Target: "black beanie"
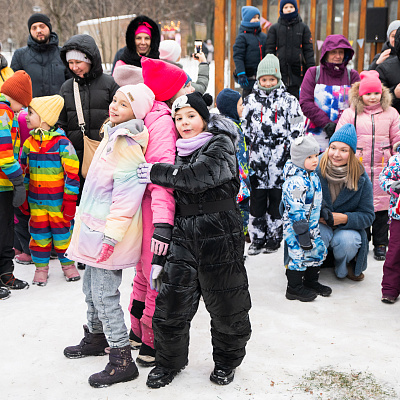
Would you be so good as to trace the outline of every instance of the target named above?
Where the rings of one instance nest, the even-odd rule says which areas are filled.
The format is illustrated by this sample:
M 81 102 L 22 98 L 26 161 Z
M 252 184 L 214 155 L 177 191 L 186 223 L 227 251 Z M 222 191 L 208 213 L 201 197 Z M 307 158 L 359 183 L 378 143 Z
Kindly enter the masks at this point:
M 177 98 L 174 102 L 172 106 L 172 117 L 175 118 L 175 112 L 182 108 L 187 107 L 191 107 L 195 109 L 199 114 L 204 121 L 209 122 L 210 114 L 208 108 L 208 106 L 212 104 L 212 96 L 207 93 L 202 96 L 199 92 L 193 92 L 193 93 L 181 96 Z
M 36 14 L 31 15 L 29 19 L 28 20 L 28 29 L 30 33 L 31 26 L 35 23 L 40 22 L 41 22 L 48 26 L 51 33 L 52 31 L 52 25 L 51 25 L 49 17 L 47 15 L 39 13 L 34 13 Z

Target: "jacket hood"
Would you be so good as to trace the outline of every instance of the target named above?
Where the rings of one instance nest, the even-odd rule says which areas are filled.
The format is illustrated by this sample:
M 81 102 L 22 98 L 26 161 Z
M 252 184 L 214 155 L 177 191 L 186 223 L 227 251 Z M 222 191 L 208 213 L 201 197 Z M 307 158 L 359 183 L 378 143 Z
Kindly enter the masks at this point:
M 94 39 L 90 36 L 86 34 L 73 35 L 66 43 L 65 43 L 60 52 L 61 59 L 68 70 L 74 77 L 77 82 L 81 84 L 85 83 L 86 81 L 90 81 L 102 75 L 103 74 L 102 63 L 101 59 L 100 52 L 96 44 Z M 68 63 L 66 60 L 66 53 L 71 50 L 77 50 L 83 52 L 92 62 L 90 71 L 82 78 L 79 77 L 69 69 Z
M 162 116 L 167 115 L 171 116 L 171 110 L 166 104 L 166 103 L 155 100 L 152 108 L 150 112 L 146 115 L 145 120 L 145 125 L 148 127 L 152 125 L 156 120 Z
M 395 53 L 400 60 L 400 30 L 399 28 L 396 32 L 395 37 L 395 41 L 394 45 Z
M 144 154 L 147 148 L 149 137 L 148 131 L 144 124 L 143 120 L 136 119 L 132 119 L 124 123 L 119 124 L 114 127 L 111 126 L 111 122 L 109 122 L 105 125 L 105 129 L 107 129 L 107 134 L 115 139 L 119 136 L 128 136 L 141 146 Z
M 358 114 L 364 113 L 365 106 L 362 100 L 362 96 L 359 95 L 359 90 L 360 82 L 355 82 L 351 87 L 349 91 L 349 104 L 355 109 L 356 109 Z M 380 102 L 381 106 L 384 112 L 390 107 L 392 103 L 393 97 L 389 89 L 382 85 L 382 96 Z
M 345 55 L 343 63 L 345 67 L 353 57 L 354 51 L 347 38 L 342 35 L 336 34 L 327 36 L 323 44 L 321 49 L 321 53 L 320 62 L 326 64 L 325 56 L 327 52 L 331 51 L 335 49 L 343 48 L 345 51 Z
M 232 142 L 236 145 L 239 139 L 240 132 L 238 126 L 230 119 L 219 114 L 210 113 L 210 118 L 206 130 L 214 135 L 224 134 L 231 138 Z
M 299 167 L 292 163 L 293 162 L 289 159 L 285 164 L 283 171 L 284 180 L 292 176 L 300 176 L 308 178 L 314 171 L 310 173 L 309 173 L 304 169 Z
M 61 128 L 57 127 L 53 127 L 48 131 L 39 128 L 31 130 L 29 133 L 35 140 L 40 141 L 50 140 L 54 137 L 61 136 L 66 136 L 64 131 Z
M 150 52 L 146 57 L 153 58 L 159 58 L 160 31 L 158 25 L 151 19 L 143 15 L 139 15 L 131 21 L 127 28 L 126 35 L 126 43 L 127 47 L 131 52 L 136 53 L 135 38 L 135 33 L 141 23 L 147 22 L 151 27 L 151 39 Z
M 6 68 L 8 65 L 8 63 L 5 57 L 1 54 L 0 55 L 0 69 Z
M 58 35 L 54 32 L 50 32 L 49 42 L 45 44 L 40 44 L 35 41 L 34 40 L 30 34 L 28 37 L 27 45 L 33 48 L 37 52 L 44 52 L 48 51 L 51 47 L 58 47 L 59 43 Z

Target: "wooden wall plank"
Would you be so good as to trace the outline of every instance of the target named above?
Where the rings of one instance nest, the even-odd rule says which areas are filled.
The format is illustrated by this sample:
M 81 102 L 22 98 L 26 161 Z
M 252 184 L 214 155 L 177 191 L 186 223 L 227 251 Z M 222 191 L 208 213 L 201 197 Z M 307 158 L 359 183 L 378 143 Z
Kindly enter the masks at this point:
M 311 0 L 310 20 L 310 29 L 314 43 L 315 46 L 316 41 L 315 43 L 316 21 L 316 4 L 317 0 Z
M 397 9 L 397 19 L 400 19 L 400 0 L 398 0 Z M 391 22 L 390 20 L 389 23 Z
M 233 46 L 235 42 L 237 34 L 237 4 L 236 0 L 231 0 L 231 22 L 230 43 L 230 85 L 229 85 L 231 89 L 234 89 L 235 83 L 233 77 L 233 73 L 235 69 L 235 65 L 233 59 Z
M 366 45 L 365 37 L 366 29 L 365 30 L 366 24 L 366 18 L 367 0 L 361 0 L 360 9 L 359 27 L 358 38 L 362 39 L 363 37 L 364 39 L 364 43 L 363 48 L 359 48 L 358 44 L 357 43 L 358 58 L 357 69 L 359 73 L 363 70 L 364 60 L 364 56 Z
M 269 19 L 267 18 L 268 14 L 268 0 L 263 0 L 262 5 L 262 17 L 264 17 L 265 19 Z M 267 31 L 266 27 L 265 29 L 262 30 L 265 34 Z
M 343 26 L 342 33 L 347 39 L 349 35 L 349 24 L 350 6 L 350 0 L 344 0 L 343 6 L 344 4 L 343 22 Z
M 334 8 L 334 1 L 332 0 L 327 0 L 327 12 L 326 31 L 326 36 L 328 36 L 332 34 L 333 32 L 333 18 L 334 12 L 333 14 Z
M 224 88 L 224 70 L 225 48 L 225 30 L 226 20 L 225 16 L 226 8 L 226 0 L 215 0 L 215 9 L 214 36 L 214 49 L 215 71 L 215 96 Z

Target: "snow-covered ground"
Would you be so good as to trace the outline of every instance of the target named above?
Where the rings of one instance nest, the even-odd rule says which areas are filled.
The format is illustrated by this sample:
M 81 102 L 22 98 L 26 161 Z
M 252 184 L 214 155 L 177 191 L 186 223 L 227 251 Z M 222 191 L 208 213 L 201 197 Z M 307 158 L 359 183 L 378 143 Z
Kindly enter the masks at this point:
M 336 279 L 331 269 L 322 270 L 320 281 L 332 286 L 333 294 L 327 298 L 318 297 L 313 303 L 285 300 L 286 279 L 282 265 L 283 253 L 281 248 L 278 253 L 248 257 L 246 262 L 253 305 L 251 311 L 252 335 L 243 364 L 238 368 L 233 383 L 225 387 L 218 387 L 209 381 L 209 375 L 213 367 L 209 328 L 209 317 L 202 302 L 191 327 L 190 363 L 169 386 L 155 390 L 148 389 L 145 384 L 149 369 L 140 368 L 140 375 L 136 380 L 101 389 L 92 389 L 87 382 L 88 376 L 103 369 L 107 362 L 107 357 L 91 357 L 73 360 L 63 357 L 63 347 L 80 343 L 83 334 L 82 325 L 85 321 L 85 304 L 80 282 L 66 283 L 58 261 L 51 261 L 49 282 L 46 287 L 31 286 L 27 291 L 14 291 L 9 299 L 1 302 L 1 315 L 0 400 L 31 400 L 96 399 L 119 400 L 124 398 L 217 400 L 252 399 L 321 399 L 315 394 L 307 393 L 296 388 L 305 373 L 327 366 L 341 372 L 365 371 L 373 374 L 379 382 L 394 388 L 400 396 L 399 334 L 400 330 L 399 304 L 387 305 L 380 302 L 380 285 L 383 263 L 374 260 L 370 251 L 368 268 L 363 282 Z M 125 270 L 121 293 L 126 322 L 129 327 L 128 304 L 134 270 Z M 35 267 L 16 264 L 15 276 L 31 282 Z

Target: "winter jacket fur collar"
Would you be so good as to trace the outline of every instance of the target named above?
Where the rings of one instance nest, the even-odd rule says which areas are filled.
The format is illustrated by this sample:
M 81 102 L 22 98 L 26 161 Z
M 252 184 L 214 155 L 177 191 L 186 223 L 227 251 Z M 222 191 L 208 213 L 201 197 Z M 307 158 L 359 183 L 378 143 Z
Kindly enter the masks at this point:
M 362 96 L 359 95 L 359 90 L 360 82 L 355 82 L 352 86 L 349 92 L 349 103 L 353 108 L 357 110 L 357 114 L 361 114 L 365 111 L 366 113 L 370 107 L 365 106 L 362 100 Z M 392 105 L 393 96 L 390 92 L 389 89 L 382 85 L 382 95 L 380 103 L 382 111 L 385 111 Z

